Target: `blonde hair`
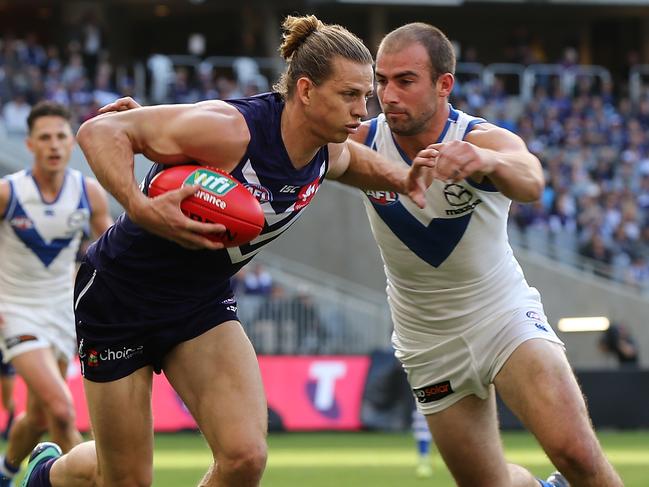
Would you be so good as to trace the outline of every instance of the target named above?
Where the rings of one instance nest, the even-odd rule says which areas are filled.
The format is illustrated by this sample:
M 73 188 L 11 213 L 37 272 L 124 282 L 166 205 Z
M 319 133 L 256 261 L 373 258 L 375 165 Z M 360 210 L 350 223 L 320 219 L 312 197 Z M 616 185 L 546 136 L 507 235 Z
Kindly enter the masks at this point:
M 305 76 L 317 85 L 327 80 L 332 72 L 332 60 L 339 56 L 346 59 L 363 64 L 373 64 L 373 59 L 370 52 L 359 38 L 340 25 L 331 25 L 325 24 L 313 15 L 299 17 L 287 16 L 282 25 L 284 31 L 282 43 L 278 50 L 288 64 L 287 68 L 273 88 L 286 99 L 292 96 L 298 79 Z

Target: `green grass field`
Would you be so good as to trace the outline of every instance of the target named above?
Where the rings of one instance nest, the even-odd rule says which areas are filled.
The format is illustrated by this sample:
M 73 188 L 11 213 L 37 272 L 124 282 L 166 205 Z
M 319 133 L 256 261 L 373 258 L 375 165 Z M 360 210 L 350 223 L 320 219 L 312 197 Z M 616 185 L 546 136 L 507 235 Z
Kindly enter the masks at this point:
M 267 487 L 410 487 L 428 485 L 436 487 L 450 487 L 454 485 L 439 456 L 434 456 L 435 472 L 433 479 L 422 480 L 415 477 L 414 470 L 416 456 L 412 437 L 406 434 L 352 433 L 293 433 L 289 434 L 271 434 L 269 438 L 269 459 L 262 486 Z M 210 454 L 202 439 L 196 434 L 157 435 L 155 455 L 155 487 L 190 487 L 195 486 L 210 462 Z M 625 487 L 646 487 L 649 483 L 649 431 L 628 433 L 606 432 L 600 434 L 601 441 L 607 454 L 624 479 Z M 553 467 L 528 433 L 504 433 L 504 442 L 508 459 L 525 466 L 538 476 L 546 477 Z

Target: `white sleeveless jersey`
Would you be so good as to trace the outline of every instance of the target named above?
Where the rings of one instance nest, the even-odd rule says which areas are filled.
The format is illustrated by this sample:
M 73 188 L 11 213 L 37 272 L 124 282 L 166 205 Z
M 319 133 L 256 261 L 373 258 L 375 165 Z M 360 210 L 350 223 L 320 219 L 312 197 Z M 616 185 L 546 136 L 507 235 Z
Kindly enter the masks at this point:
M 67 299 L 72 303 L 73 276 L 75 259 L 83 232 L 88 230 L 90 211 L 83 175 L 77 170 L 67 170 L 62 188 L 53 203 L 44 202 L 40 191 L 29 170 L 23 170 L 6 177 L 10 185 L 10 200 L 0 223 L 0 254 L 2 258 L 0 269 L 0 308 L 3 302 L 40 305 L 50 303 L 57 303 Z
M 383 191 L 366 191 L 365 203 L 374 236 L 379 246 L 387 278 L 387 292 L 397 336 L 404 333 L 413 340 L 421 338 L 418 332 L 444 334 L 467 328 L 488 317 L 504 314 L 523 305 L 528 299 L 538 303 L 539 293 L 527 285 L 509 244 L 506 229 L 510 200 L 489 183 L 478 184 L 468 180 L 450 183 L 435 180 L 426 192 L 426 208 L 420 209 L 407 197 Z M 366 144 L 391 160 L 411 162 L 396 143 L 383 114 L 371 121 Z M 485 121 L 451 108 L 449 118 L 438 142 L 462 140 L 475 125 Z

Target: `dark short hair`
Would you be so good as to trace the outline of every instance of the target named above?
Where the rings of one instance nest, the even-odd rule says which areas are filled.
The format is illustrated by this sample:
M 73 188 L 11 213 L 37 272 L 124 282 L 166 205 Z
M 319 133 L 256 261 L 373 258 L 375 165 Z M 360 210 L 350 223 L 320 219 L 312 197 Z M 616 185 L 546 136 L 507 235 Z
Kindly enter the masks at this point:
M 426 49 L 430 64 L 432 80 L 436 80 L 441 74 L 448 73 L 455 74 L 456 62 L 455 52 L 452 44 L 444 33 L 439 29 L 429 24 L 419 22 L 415 22 L 400 27 L 387 34 L 380 43 L 379 52 L 393 52 L 399 50 L 412 44 L 419 43 Z
M 37 119 L 46 116 L 57 116 L 62 118 L 71 123 L 71 112 L 67 107 L 59 103 L 51 101 L 40 101 L 31 110 L 27 120 L 28 127 L 30 134 Z

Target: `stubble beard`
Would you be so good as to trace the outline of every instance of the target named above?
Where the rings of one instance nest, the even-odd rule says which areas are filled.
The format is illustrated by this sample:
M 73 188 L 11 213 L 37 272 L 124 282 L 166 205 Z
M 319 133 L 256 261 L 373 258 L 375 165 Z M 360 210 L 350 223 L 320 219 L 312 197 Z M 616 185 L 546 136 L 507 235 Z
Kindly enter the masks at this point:
M 409 113 L 406 120 L 402 122 L 396 122 L 390 121 L 389 117 L 385 118 L 391 131 L 395 134 L 401 136 L 412 136 L 417 135 L 425 131 L 428 127 L 430 120 L 434 117 L 435 111 L 425 113 L 417 118 L 413 118 Z

